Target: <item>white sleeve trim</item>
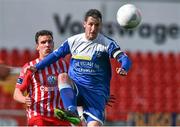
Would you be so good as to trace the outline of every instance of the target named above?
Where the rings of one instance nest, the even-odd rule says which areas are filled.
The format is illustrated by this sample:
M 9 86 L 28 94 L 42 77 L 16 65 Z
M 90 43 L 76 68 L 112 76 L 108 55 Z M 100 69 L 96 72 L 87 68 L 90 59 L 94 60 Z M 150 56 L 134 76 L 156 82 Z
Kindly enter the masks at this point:
M 116 58 L 118 54 L 119 54 L 123 51 L 119 50 L 117 51 L 113 54 L 114 59 L 115 58 Z

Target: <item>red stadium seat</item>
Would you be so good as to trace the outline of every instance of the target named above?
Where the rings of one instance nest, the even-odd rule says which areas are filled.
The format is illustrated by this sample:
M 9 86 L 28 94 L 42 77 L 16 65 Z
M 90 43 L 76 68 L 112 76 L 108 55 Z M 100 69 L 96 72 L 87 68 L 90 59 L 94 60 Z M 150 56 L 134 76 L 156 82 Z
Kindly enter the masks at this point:
M 22 58 L 21 57 L 20 51 L 18 49 L 14 48 L 15 49 L 12 49 L 9 53 L 8 65 L 12 66 L 17 67 L 21 66 L 20 62 Z
M 31 61 L 31 59 L 32 61 L 34 56 L 32 55 L 35 53 L 31 53 L 33 52 L 29 49 L 24 49 L 23 51 L 22 49 L 22 53 L 21 57 L 22 55 L 21 66 L 22 66 L 27 62 Z
M 145 113 L 143 112 L 158 113 L 163 113 L 180 112 L 180 77 L 180 53 L 172 53 L 174 52 L 166 53 L 161 52 L 155 53 L 150 52 L 144 53 L 139 51 L 134 53 L 130 52 L 126 53 L 131 57 L 133 63 L 132 65 L 132 69 L 129 71 L 128 76 L 123 77 L 119 76 L 116 72 L 116 67 L 120 66 L 116 60 L 112 59 L 111 58 L 112 68 L 111 93 L 109 93 L 115 95 L 116 101 L 112 106 L 114 107 L 106 107 L 106 116 L 107 120 L 112 121 L 118 121 L 127 119 L 127 114 L 134 112 Z M 22 54 L 19 49 L 14 49 L 10 51 L 6 49 L 0 49 L 0 60 L 4 61 L 9 62 L 10 65 L 15 66 L 20 66 L 26 62 L 30 60 L 34 59 L 38 57 L 38 52 L 27 49 L 22 50 Z M 0 109 L 12 101 L 12 99 L 7 99 L 6 95 L 2 94 L 0 89 L 1 100 Z M 25 108 L 20 104 L 13 101 L 9 108 L 16 108 L 20 109 Z M 69 62 L 71 56 L 67 56 L 65 59 Z M 10 59 L 9 61 L 6 59 Z
M 180 102 L 177 100 L 180 100 L 180 94 L 179 90 L 180 86 L 180 53 L 176 54 L 171 52 L 169 53 L 161 53 L 163 52 L 153 53 L 152 52 L 144 53 L 139 52 L 133 53 L 128 52 L 131 58 L 132 58 L 133 64 L 132 68 L 126 78 L 120 78 L 114 71 L 113 74 L 111 84 L 111 93 L 115 94 L 117 98 L 118 105 L 117 103 L 115 107 L 107 111 L 112 112 L 111 117 L 107 114 L 107 120 L 109 117 L 111 121 L 120 120 L 121 115 L 117 115 L 117 110 L 119 114 L 127 114 L 131 112 L 138 112 L 142 113 L 146 112 L 153 113 L 163 113 L 180 112 Z M 112 66 L 113 70 L 118 66 L 118 62 L 112 61 Z
M 0 50 L 0 63 L 1 63 L 7 64 L 8 62 L 8 60 L 9 56 L 8 58 L 9 53 L 8 55 L 8 50 L 4 48 L 3 48 L 1 49 Z

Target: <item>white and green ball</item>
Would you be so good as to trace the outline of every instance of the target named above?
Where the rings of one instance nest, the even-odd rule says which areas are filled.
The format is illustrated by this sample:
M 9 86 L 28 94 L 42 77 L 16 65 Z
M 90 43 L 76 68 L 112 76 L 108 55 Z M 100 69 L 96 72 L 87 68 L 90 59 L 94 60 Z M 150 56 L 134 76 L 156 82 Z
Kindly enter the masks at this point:
M 131 4 L 126 4 L 122 6 L 118 9 L 117 14 L 117 21 L 120 26 L 125 29 L 133 29 L 138 27 L 141 22 L 141 18 L 142 19 L 140 10 L 135 5 Z

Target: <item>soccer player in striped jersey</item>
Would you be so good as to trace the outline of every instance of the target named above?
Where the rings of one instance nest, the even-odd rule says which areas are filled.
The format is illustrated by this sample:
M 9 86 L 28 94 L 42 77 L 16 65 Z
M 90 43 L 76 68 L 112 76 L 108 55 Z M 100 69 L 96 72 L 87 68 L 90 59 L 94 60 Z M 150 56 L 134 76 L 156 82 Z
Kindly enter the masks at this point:
M 55 112 L 56 115 L 69 121 L 72 112 L 75 113 L 77 112 L 76 109 L 77 104 L 82 104 L 83 110 L 83 115 L 87 123 L 87 126 L 102 126 L 105 119 L 104 113 L 105 109 L 105 105 L 106 105 L 110 97 L 110 91 L 111 69 L 110 58 L 114 58 L 120 63 L 121 67 L 116 70 L 120 75 L 126 76 L 131 66 L 131 61 L 124 51 L 123 52 L 117 42 L 110 38 L 100 33 L 102 24 L 102 16 L 99 10 L 95 9 L 91 9 L 86 12 L 83 25 L 84 26 L 85 32 L 71 37 L 66 40 L 60 47 L 51 53 L 43 60 L 34 66 L 27 67 L 33 71 L 40 70 L 56 61 L 62 57 L 66 56 L 67 54 L 71 54 L 72 56 L 69 69 L 68 74 L 59 75 L 59 86 L 60 92 L 64 107 L 65 107 L 66 111 L 60 109 L 56 109 Z
M 54 116 L 54 109 L 57 108 L 63 108 L 62 101 L 60 97 L 60 93 L 58 87 L 58 75 L 61 73 L 67 73 L 68 68 L 66 63 L 63 59 L 59 59 L 59 60 L 51 64 L 43 69 L 38 71 L 34 73 L 29 72 L 29 70 L 26 74 L 25 71 L 26 67 L 30 65 L 32 66 L 36 64 L 42 60 L 49 54 L 52 52 L 54 47 L 53 34 L 51 31 L 47 30 L 41 30 L 36 33 L 35 38 L 36 44 L 36 48 L 39 53 L 39 58 L 36 59 L 29 62 L 24 65 L 17 80 L 16 87 L 14 93 L 14 99 L 19 102 L 26 104 L 28 123 L 29 126 L 45 126 L 49 125 L 53 126 L 68 126 L 72 125 L 69 122 L 61 120 Z M 26 91 L 27 95 L 25 96 Z

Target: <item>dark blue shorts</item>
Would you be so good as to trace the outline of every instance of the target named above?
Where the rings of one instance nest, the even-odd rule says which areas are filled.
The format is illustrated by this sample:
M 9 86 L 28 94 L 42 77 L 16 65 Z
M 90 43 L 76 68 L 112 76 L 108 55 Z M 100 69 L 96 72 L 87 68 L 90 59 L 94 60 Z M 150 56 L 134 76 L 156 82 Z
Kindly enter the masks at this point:
M 77 101 L 78 105 L 83 107 L 83 115 L 86 121 L 86 122 L 93 121 L 95 120 L 100 122 L 103 125 L 105 119 L 104 110 L 105 112 L 106 98 L 104 96 L 99 93 L 95 92 L 92 90 L 80 85 L 76 84 L 73 85 L 75 85 L 75 89 L 77 96 Z

